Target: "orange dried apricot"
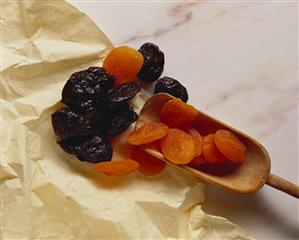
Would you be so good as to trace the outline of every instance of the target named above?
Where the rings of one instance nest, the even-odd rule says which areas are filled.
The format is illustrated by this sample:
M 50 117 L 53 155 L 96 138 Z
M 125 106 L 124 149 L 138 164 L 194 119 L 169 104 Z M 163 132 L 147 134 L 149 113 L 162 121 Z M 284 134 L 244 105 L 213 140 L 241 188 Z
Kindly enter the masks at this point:
M 214 134 L 210 134 L 206 136 L 205 136 L 203 140 L 203 154 L 206 161 L 212 164 L 218 164 L 223 163 L 226 159 L 224 155 L 219 151 L 215 143 L 214 142 L 215 135 Z
M 190 163 L 190 165 L 198 165 L 207 163 L 207 162 L 203 155 L 196 157 L 193 159 L 192 160 Z
M 131 82 L 135 80 L 138 73 L 143 65 L 144 59 L 141 53 L 134 49 L 127 46 L 122 46 L 113 49 L 106 57 L 103 63 L 103 67 L 109 74 L 113 75 L 116 79 L 114 86 L 115 87 Z
M 148 148 L 153 149 L 159 152 L 161 152 L 161 142 L 162 141 L 159 140 L 149 143 L 141 145 L 141 146 L 143 149 Z
M 165 103 L 162 108 L 160 112 L 160 117 L 162 122 L 166 123 L 169 127 L 176 128 L 181 128 L 190 125 L 194 120 L 197 115 L 197 110 L 192 106 L 183 102 L 181 99 L 175 98 Z
M 153 123 L 149 123 L 145 124 L 139 128 L 130 133 L 127 139 L 127 142 L 133 145 L 138 145 L 145 144 L 153 142 L 162 138 L 167 134 L 169 130 L 168 126 L 162 123 L 158 122 L 151 122 Z
M 107 162 L 103 162 L 97 163 L 95 167 L 97 172 L 110 176 L 122 176 L 127 175 L 135 171 L 139 167 L 139 163 L 133 160 L 129 159 L 124 159 L 122 160 L 115 160 Z
M 153 176 L 159 173 L 165 169 L 166 163 L 159 159 L 152 156 L 144 151 L 140 148 L 139 147 L 135 147 L 132 152 L 131 155 L 132 159 L 138 162 L 140 166 L 139 165 L 138 172 L 139 172 L 144 175 L 149 176 Z
M 214 140 L 216 145 L 219 150 L 226 158 L 235 163 L 241 163 L 245 160 L 246 156 L 247 149 L 245 145 L 230 131 L 228 130 L 217 130 L 215 134 L 215 138 Z
M 194 143 L 192 137 L 188 135 L 188 134 L 181 130 L 173 128 L 174 129 L 169 129 L 169 131 L 167 135 L 161 140 L 161 149 L 163 154 L 166 159 L 176 164 L 186 164 L 190 162 L 191 162 L 195 155 L 195 148 Z
M 202 142 L 203 142 L 201 134 L 194 128 L 192 127 L 188 127 L 184 129 L 185 132 L 191 136 L 194 142 L 195 148 L 195 157 L 197 157 L 201 155 L 202 153 Z

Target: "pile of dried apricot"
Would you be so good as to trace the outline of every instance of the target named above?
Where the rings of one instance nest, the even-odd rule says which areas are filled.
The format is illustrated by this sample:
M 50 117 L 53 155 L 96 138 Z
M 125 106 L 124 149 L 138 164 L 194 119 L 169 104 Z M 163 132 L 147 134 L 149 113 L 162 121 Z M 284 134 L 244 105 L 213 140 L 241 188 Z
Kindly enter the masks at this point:
M 219 165 L 228 162 L 240 164 L 244 162 L 246 158 L 246 147 L 233 132 L 225 129 L 218 129 L 215 133 L 211 133 L 203 137 L 199 131 L 194 128 L 192 124 L 197 114 L 197 109 L 179 99 L 172 99 L 164 104 L 160 112 L 160 120 L 163 122 L 154 122 L 145 124 L 131 133 L 127 139 L 128 143 L 148 148 L 148 144 L 152 142 L 160 145 L 155 149 L 160 151 L 167 160 L 175 164 L 181 165 L 190 164 L 195 167 L 202 164 L 215 164 Z M 144 164 L 146 158 L 142 151 L 138 150 L 132 155 L 132 159 L 140 162 L 140 158 L 144 159 L 142 172 L 146 172 L 145 167 L 150 173 L 152 168 L 156 168 L 159 160 L 151 156 L 153 164 Z

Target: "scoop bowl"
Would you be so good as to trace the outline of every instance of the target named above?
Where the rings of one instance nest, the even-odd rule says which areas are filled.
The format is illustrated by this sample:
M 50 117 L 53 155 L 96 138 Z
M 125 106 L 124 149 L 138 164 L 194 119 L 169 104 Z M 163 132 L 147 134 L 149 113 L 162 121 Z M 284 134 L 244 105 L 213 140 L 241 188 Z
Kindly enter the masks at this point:
M 226 129 L 231 131 L 247 146 L 247 154 L 246 159 L 243 164 L 236 166 L 231 166 L 224 171 L 218 171 L 220 166 L 213 167 L 204 165 L 196 167 L 185 165 L 176 165 L 168 161 L 164 158 L 163 154 L 155 149 L 149 148 L 143 148 L 147 153 L 186 171 L 209 183 L 216 185 L 233 192 L 244 193 L 252 193 L 258 191 L 265 183 L 277 189 L 287 193 L 299 199 L 299 188 L 298 186 L 270 173 L 270 167 L 271 163 L 269 154 L 263 146 L 258 141 L 244 133 L 198 110 L 198 113 L 194 122 L 193 123 L 193 127 L 197 129 L 201 134 L 205 135 L 209 133 L 213 133 L 219 129 Z M 136 124 L 136 129 L 147 123 L 160 121 L 160 110 L 166 102 L 174 98 L 170 95 L 163 93 L 159 93 L 148 99 L 144 105 L 140 113 L 139 118 Z

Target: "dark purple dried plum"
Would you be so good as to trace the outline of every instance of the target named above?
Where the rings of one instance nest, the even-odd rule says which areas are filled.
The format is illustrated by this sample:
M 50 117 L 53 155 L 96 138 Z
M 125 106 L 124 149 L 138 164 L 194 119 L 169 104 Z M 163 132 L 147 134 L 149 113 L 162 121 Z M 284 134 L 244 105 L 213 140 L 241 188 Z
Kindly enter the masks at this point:
M 90 123 L 95 126 L 101 123 L 102 123 L 102 122 L 104 118 L 104 113 L 98 109 L 96 109 L 84 115 L 85 118 L 89 119 Z
M 60 146 L 68 153 L 76 155 L 79 160 L 84 161 L 91 163 L 96 163 L 104 161 L 111 161 L 113 152 L 111 144 L 103 137 L 98 135 L 97 136 L 93 135 L 94 136 L 88 136 L 72 138 L 64 140 L 59 142 Z
M 86 113 L 94 109 L 98 102 L 102 100 L 107 92 L 111 89 L 115 81 L 115 78 L 107 73 L 103 68 L 97 67 L 91 67 L 85 70 L 72 74 L 70 78 L 65 85 L 62 92 L 62 102 L 71 107 L 75 109 L 81 113 Z
M 120 134 L 127 130 L 130 125 L 131 124 L 136 121 L 138 117 L 137 113 L 134 112 L 134 110 L 128 103 L 124 102 L 116 108 L 112 109 L 109 113 L 105 119 L 103 124 L 101 127 L 102 132 L 103 132 L 108 136 L 115 136 Z
M 119 105 L 119 104 L 129 100 L 133 98 L 141 89 L 141 87 L 136 83 L 132 83 L 134 82 L 130 83 L 129 83 L 122 85 L 119 87 L 111 90 L 107 93 L 106 98 L 104 102 L 104 109 L 108 110 L 114 107 Z
M 164 92 L 169 94 L 177 98 L 180 98 L 182 101 L 187 102 L 189 97 L 188 96 L 187 89 L 178 81 L 172 78 L 168 77 L 162 77 L 164 78 L 159 79 L 156 84 L 155 86 L 154 93 Z
M 138 77 L 142 80 L 150 83 L 155 81 L 159 78 L 163 71 L 164 67 L 164 62 L 165 62 L 164 58 L 164 54 L 159 48 L 159 47 L 152 43 L 146 43 L 142 45 L 138 51 L 142 54 L 144 58 L 144 62 L 142 67 L 139 73 L 138 72 Z
M 51 117 L 52 117 L 52 125 L 56 135 L 62 140 L 68 138 L 80 135 L 87 135 L 91 133 L 94 129 L 89 120 L 83 116 L 82 116 L 77 113 L 66 107 L 58 110 L 53 113 Z
M 65 140 L 57 141 L 57 142 L 65 152 L 75 155 L 75 154 L 80 152 L 81 150 L 81 146 L 80 144 L 89 136 L 78 136 L 78 137 L 63 139 Z

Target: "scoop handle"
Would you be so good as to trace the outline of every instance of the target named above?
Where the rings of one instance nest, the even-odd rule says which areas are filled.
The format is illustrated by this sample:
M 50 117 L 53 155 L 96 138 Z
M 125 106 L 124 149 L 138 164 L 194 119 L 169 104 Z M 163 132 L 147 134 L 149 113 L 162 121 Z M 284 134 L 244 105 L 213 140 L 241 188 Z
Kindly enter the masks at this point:
M 293 197 L 298 198 L 299 198 L 299 186 L 295 185 L 295 184 L 288 181 L 280 177 L 270 173 L 266 182 L 266 184 L 281 191 L 293 196 Z

